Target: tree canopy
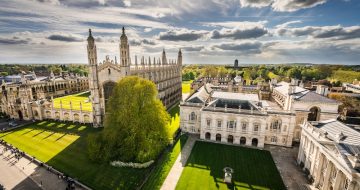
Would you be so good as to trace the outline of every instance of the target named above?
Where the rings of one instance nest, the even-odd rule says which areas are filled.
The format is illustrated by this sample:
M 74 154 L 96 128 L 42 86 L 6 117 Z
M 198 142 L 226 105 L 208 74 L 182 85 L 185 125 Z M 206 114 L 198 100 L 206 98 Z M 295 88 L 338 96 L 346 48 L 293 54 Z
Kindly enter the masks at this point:
M 157 91 L 154 83 L 148 80 L 133 76 L 126 77 L 119 81 L 114 88 L 111 96 L 106 107 L 106 115 L 104 125 L 104 129 L 100 134 L 89 137 L 88 142 L 89 156 L 96 161 L 109 161 L 118 160 L 128 162 L 128 161 L 137 162 L 145 162 L 154 159 L 163 149 L 169 142 L 168 124 L 170 117 L 162 103 L 157 97 Z

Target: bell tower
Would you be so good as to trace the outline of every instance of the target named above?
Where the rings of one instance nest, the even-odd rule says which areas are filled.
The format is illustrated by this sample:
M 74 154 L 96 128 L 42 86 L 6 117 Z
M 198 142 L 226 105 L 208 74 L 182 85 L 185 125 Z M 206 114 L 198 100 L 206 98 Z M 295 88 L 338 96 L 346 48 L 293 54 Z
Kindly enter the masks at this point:
M 122 34 L 120 38 L 120 45 L 119 43 L 120 51 L 120 60 L 121 72 L 122 76 L 125 76 L 130 75 L 130 67 L 131 63 L 130 58 L 130 53 L 128 39 L 125 33 L 125 29 L 123 26 L 122 30 Z
M 89 78 L 89 86 L 91 94 L 92 105 L 93 115 L 93 123 L 95 127 L 97 127 L 101 126 L 102 119 L 102 115 L 100 102 L 100 98 L 99 81 L 98 74 L 97 55 L 97 51 L 94 38 L 93 39 L 92 33 L 90 28 L 89 31 L 89 35 L 87 39 L 88 45 L 87 43 L 88 61 L 90 69 Z

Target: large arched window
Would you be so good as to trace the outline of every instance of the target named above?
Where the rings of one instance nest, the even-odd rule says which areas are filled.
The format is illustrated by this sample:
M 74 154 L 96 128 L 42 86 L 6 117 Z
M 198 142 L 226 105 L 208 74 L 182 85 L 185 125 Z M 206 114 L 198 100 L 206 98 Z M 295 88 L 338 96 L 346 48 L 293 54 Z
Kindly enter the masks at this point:
M 113 88 L 115 87 L 116 83 L 112 81 L 109 81 L 103 84 L 104 95 L 105 101 L 105 107 L 112 93 Z
M 318 121 L 320 116 L 320 109 L 317 107 L 313 107 L 309 110 L 310 112 L 308 115 L 308 121 Z

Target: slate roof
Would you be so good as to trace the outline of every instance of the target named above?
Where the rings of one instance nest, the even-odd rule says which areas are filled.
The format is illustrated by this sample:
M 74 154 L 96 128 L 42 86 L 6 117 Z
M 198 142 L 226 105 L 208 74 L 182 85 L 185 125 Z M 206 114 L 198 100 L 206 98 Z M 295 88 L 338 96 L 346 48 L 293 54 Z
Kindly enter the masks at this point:
M 341 133 L 343 134 L 343 138 L 339 141 L 339 145 L 340 145 L 346 149 L 349 153 L 355 155 L 353 154 L 359 153 L 360 155 L 360 132 L 336 120 L 329 120 L 321 122 L 317 125 L 314 126 L 319 129 L 322 133 L 328 133 L 327 137 L 332 140 L 336 142 L 337 138 L 337 136 Z
M 311 91 L 306 92 L 308 93 L 303 94 L 303 95 L 296 98 L 294 99 L 300 101 L 312 102 L 316 102 L 331 103 L 339 103 L 336 100 L 332 99 L 326 97 Z

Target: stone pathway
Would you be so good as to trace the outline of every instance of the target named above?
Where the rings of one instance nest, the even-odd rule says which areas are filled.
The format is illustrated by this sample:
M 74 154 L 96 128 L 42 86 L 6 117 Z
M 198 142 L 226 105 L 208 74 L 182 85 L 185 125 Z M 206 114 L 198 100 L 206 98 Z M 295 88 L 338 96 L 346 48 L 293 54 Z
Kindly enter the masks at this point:
M 300 167 L 296 164 L 296 160 L 298 151 L 298 147 L 294 147 L 290 148 L 275 146 L 265 146 L 265 150 L 266 150 L 270 151 L 273 158 L 276 166 L 279 171 L 282 178 L 287 189 L 292 190 L 303 190 L 308 183 L 305 175 L 302 171 Z
M 176 160 L 170 171 L 163 184 L 162 185 L 161 190 L 174 190 L 180 177 L 185 166 L 192 149 L 198 137 L 197 136 L 189 135 L 189 138 L 188 138 L 186 143 L 183 148 Z
M 58 190 L 64 190 L 67 186 L 67 182 L 63 180 L 58 178 L 58 175 L 48 171 L 43 167 L 39 167 L 38 165 L 23 157 L 18 160 L 11 154 L 9 150 L 3 153 L 3 149 L 4 147 L 0 145 L 0 172 L 2 175 L 0 175 L 0 184 L 4 185 L 5 189 L 35 189 Z M 3 175 L 5 172 L 8 175 Z

